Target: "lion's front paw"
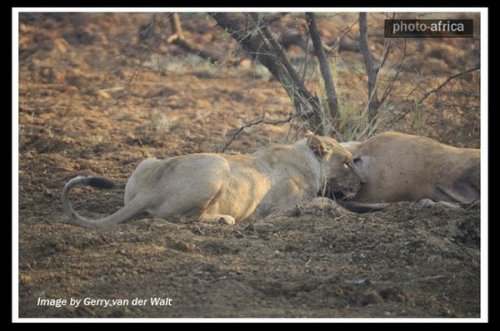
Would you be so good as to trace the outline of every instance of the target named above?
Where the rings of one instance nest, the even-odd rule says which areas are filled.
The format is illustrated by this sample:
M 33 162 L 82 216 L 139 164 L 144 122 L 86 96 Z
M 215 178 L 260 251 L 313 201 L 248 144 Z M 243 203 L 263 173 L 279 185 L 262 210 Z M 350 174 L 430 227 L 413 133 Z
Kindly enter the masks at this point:
M 220 224 L 233 225 L 235 224 L 235 218 L 231 216 L 227 215 L 224 215 L 220 216 L 218 223 L 219 222 Z
M 200 217 L 200 221 L 205 222 L 209 222 L 222 224 L 233 225 L 235 224 L 235 218 L 229 215 L 213 214 L 207 214 Z

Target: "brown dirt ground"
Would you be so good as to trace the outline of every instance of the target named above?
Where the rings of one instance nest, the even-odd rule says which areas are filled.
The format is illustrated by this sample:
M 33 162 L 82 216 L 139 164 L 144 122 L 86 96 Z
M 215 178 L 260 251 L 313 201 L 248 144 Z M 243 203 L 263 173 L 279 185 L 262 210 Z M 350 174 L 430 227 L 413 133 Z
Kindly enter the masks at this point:
M 438 206 L 417 210 L 407 203 L 397 203 L 385 211 L 369 214 L 353 214 L 329 204 L 299 206 L 261 220 L 249 220 L 233 226 L 202 224 L 185 218 L 175 222 L 145 216 L 136 221 L 105 230 L 88 230 L 70 224 L 62 212 L 60 197 L 65 182 L 76 175 L 99 175 L 124 181 L 142 159 L 151 156 L 162 157 L 199 152 L 214 152 L 223 145 L 224 134 L 266 111 L 270 118 L 283 118 L 293 110 L 280 84 L 252 67 L 211 66 L 169 45 L 152 46 L 139 40 L 137 28 L 149 20 L 149 14 L 22 14 L 20 23 L 19 148 L 19 313 L 24 317 L 480 317 L 480 209 L 454 210 Z M 233 152 L 247 153 L 273 142 L 292 142 L 301 134 L 296 125 L 273 126 L 261 125 L 248 130 L 230 146 Z M 122 206 L 123 189 L 100 191 L 82 188 L 74 191 L 71 197 L 76 209 L 89 216 L 98 217 L 109 214 Z M 174 299 L 171 306 L 134 305 L 107 307 L 44 307 L 36 305 L 38 298 L 77 298 L 132 299 L 136 298 L 167 297 Z M 186 34 L 191 39 L 213 50 L 236 48 L 204 15 L 185 21 Z M 461 146 L 479 147 L 478 122 L 465 129 L 462 121 L 455 126 L 440 122 L 429 128 L 430 136 L 443 126 L 448 130 L 441 140 Z M 366 87 L 354 78 L 340 82 L 340 90 L 361 90 Z M 444 54 L 450 49 L 461 47 L 460 41 L 454 40 L 440 48 Z M 480 118 L 476 114 L 460 116 L 468 122 Z M 469 67 L 457 62 L 444 67 L 449 69 Z M 412 123 L 404 123 L 403 131 L 414 132 Z M 154 68 L 162 60 L 163 70 Z M 357 53 L 349 57 L 360 62 Z

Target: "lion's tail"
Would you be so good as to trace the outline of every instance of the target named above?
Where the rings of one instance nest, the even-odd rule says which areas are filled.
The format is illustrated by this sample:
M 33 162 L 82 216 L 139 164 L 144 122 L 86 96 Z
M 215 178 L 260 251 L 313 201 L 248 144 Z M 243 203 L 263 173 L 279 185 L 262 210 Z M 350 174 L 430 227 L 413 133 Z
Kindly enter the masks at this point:
M 98 177 L 86 177 L 80 176 L 74 178 L 67 183 L 64 188 L 62 197 L 62 201 L 65 213 L 70 217 L 75 224 L 90 228 L 95 228 L 106 227 L 120 223 L 125 222 L 134 216 L 138 214 L 143 210 L 143 206 L 133 199 L 129 203 L 113 214 L 100 220 L 93 220 L 82 217 L 73 209 L 69 200 L 69 193 L 72 188 L 79 185 L 86 185 L 98 188 L 107 189 L 115 188 L 115 184 L 111 181 L 107 179 Z
M 389 205 L 389 203 L 365 203 L 353 201 L 339 201 L 341 200 L 337 201 L 341 206 L 349 210 L 350 211 L 358 213 L 367 213 L 379 211 L 386 209 Z

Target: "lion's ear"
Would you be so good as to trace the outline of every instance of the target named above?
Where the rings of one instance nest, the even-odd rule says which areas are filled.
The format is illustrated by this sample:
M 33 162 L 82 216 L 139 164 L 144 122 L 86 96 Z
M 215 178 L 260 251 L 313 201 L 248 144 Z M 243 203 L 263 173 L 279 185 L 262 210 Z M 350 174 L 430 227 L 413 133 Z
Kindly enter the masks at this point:
M 306 135 L 308 145 L 314 153 L 317 156 L 321 158 L 325 156 L 326 153 L 327 155 L 328 150 L 326 146 L 324 144 L 318 137 L 311 132 L 309 130 Z

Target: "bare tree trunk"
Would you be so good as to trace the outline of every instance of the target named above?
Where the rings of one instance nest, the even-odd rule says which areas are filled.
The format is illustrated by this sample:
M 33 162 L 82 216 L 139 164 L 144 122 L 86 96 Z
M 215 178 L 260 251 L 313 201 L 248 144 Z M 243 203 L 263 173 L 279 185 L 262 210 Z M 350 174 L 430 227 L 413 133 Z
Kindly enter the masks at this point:
M 228 14 L 219 12 L 209 14 L 215 19 L 219 26 L 223 28 L 255 59 L 265 66 L 278 81 L 282 84 L 290 98 L 294 104 L 297 114 L 308 124 L 310 129 L 324 135 L 330 134 L 330 125 L 325 117 L 318 98 L 312 95 L 306 88 L 303 82 L 293 67 L 292 67 L 278 42 L 271 34 L 267 26 L 259 24 L 257 19 L 257 23 L 248 30 L 243 29 L 239 22 L 232 19 Z
M 369 122 L 373 123 L 374 119 L 377 114 L 379 105 L 376 86 L 377 77 L 377 73 L 378 69 L 374 65 L 372 56 L 370 52 L 368 44 L 367 31 L 367 24 L 366 13 L 359 13 L 359 31 L 360 35 L 359 42 L 359 47 L 363 57 L 365 66 L 367 72 L 368 78 L 368 105 L 369 109 L 368 114 Z
M 314 47 L 314 48 L 319 60 L 321 73 L 324 83 L 327 96 L 328 104 L 329 109 L 331 117 L 334 122 L 337 117 L 338 111 L 338 105 L 335 87 L 332 78 L 331 73 L 326 54 L 325 54 L 318 29 L 315 21 L 315 17 L 314 13 L 306 13 L 307 22 L 309 31 Z

